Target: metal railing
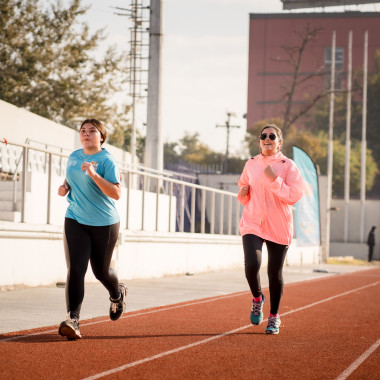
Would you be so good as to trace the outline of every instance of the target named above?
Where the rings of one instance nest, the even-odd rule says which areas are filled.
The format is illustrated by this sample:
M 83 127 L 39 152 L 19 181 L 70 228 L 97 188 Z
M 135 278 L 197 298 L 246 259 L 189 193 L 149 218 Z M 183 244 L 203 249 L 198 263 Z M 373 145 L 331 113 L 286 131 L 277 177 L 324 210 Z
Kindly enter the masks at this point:
M 126 187 L 126 207 L 125 224 L 122 228 L 130 229 L 131 201 L 131 191 L 140 189 L 141 195 L 140 213 L 141 219 L 140 231 L 146 229 L 145 213 L 147 205 L 146 201 L 148 192 L 155 194 L 155 209 L 149 209 L 150 216 L 154 215 L 155 231 L 159 231 L 159 214 L 167 211 L 167 232 L 182 232 L 239 235 L 239 222 L 242 208 L 238 201 L 235 193 L 229 192 L 175 179 L 169 172 L 162 173 L 139 166 L 134 168 L 124 163 L 119 163 L 122 176 L 122 187 Z M 47 175 L 46 224 L 51 224 L 52 188 L 52 179 L 54 175 L 63 177 L 68 155 L 66 154 L 26 144 L 19 144 L 8 142 L 6 149 L 2 148 L 0 158 L 0 173 L 4 168 L 3 161 L 7 150 L 16 147 L 23 150 L 20 165 L 16 165 L 16 171 L 9 173 L 14 181 L 21 181 L 21 222 L 25 222 L 26 199 L 27 187 L 26 187 L 28 171 L 41 170 Z M 167 210 L 160 210 L 161 205 L 160 198 L 163 194 L 169 198 Z M 175 230 L 173 227 L 174 202 L 176 206 L 176 217 Z

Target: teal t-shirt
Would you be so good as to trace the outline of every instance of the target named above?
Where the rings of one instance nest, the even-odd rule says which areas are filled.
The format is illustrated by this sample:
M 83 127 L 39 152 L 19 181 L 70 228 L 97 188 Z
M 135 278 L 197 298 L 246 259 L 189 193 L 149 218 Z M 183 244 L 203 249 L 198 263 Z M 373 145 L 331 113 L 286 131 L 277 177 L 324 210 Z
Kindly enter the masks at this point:
M 86 172 L 81 170 L 82 163 L 85 161 L 92 163 L 96 172 L 103 178 L 112 183 L 120 183 L 120 175 L 117 162 L 107 150 L 102 147 L 102 151 L 92 155 L 88 155 L 84 154 L 83 149 L 76 150 L 69 156 L 67 165 L 66 178 L 70 188 L 67 198 L 69 205 L 66 213 L 66 217 L 76 220 L 77 222 L 85 225 L 100 226 L 112 225 L 120 221 L 114 200 L 103 193 L 93 180 Z

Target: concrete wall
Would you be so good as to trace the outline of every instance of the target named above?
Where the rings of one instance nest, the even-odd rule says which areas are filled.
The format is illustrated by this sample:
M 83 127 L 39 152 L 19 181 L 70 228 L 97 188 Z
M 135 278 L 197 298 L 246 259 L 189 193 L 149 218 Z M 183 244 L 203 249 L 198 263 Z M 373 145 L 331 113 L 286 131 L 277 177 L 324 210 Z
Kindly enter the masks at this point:
M 71 151 L 80 147 L 79 134 L 73 130 L 32 113 L 4 101 L 0 100 L 0 136 L 18 144 L 24 144 L 27 138 L 45 143 L 45 144 L 56 145 L 68 150 Z
M 364 232 L 365 230 L 364 242 L 366 242 L 369 231 L 373 225 L 377 226 L 375 233 L 377 245 L 377 248 L 380 249 L 380 200 L 366 200 L 364 211 L 365 216 L 364 221 Z M 344 241 L 344 236 L 345 204 L 343 199 L 332 199 L 332 207 L 336 207 L 338 210 L 331 213 L 331 221 L 334 226 L 331 231 L 331 240 L 335 242 L 340 242 Z M 352 242 L 356 243 L 360 242 L 361 212 L 361 204 L 360 200 L 357 199 L 349 201 L 349 213 L 348 218 L 349 222 L 348 237 L 348 242 Z
M 356 259 L 363 260 L 368 260 L 368 247 L 366 244 L 362 243 L 348 242 L 350 243 L 338 242 L 330 242 L 330 257 L 345 256 L 352 257 Z M 375 250 L 373 257 L 374 260 L 378 260 L 380 259 Z
M 62 147 L 65 153 L 69 153 L 76 149 L 81 148 L 78 132 L 65 126 L 61 125 L 11 104 L 0 100 L 0 137 L 5 138 L 10 141 L 19 144 L 25 144 L 27 138 L 34 141 L 52 146 Z M 130 153 L 117 148 L 105 143 L 104 146 L 119 162 L 131 163 Z M 32 143 L 34 146 L 42 147 L 40 144 Z
M 361 207 L 360 200 L 350 200 L 348 220 L 349 220 L 348 237 L 348 241 L 344 243 L 344 236 L 345 204 L 343 199 L 332 199 L 332 206 L 339 209 L 331 212 L 331 242 L 335 243 L 331 245 L 330 252 L 330 256 L 343 256 L 348 255 L 360 259 L 367 259 L 368 253 L 367 238 L 372 226 L 376 226 L 375 235 L 375 240 L 376 244 L 374 250 L 373 258 L 380 261 L 380 200 L 366 200 L 364 208 L 365 217 L 364 220 L 364 241 L 360 242 L 361 218 Z
M 120 235 L 119 243 L 114 253 L 113 264 L 121 279 L 144 278 L 150 278 L 181 274 L 188 272 L 200 272 L 212 270 L 217 270 L 243 264 L 241 242 L 239 237 L 202 236 L 193 236 L 186 234 L 169 233 L 135 232 L 124 230 Z M 0 222 L 0 242 L 1 246 L 0 255 L 0 290 L 9 290 L 21 287 L 51 285 L 66 279 L 66 268 L 62 237 L 62 227 Z M 86 277 L 86 282 L 96 282 L 89 265 Z
M 114 253 L 113 267 L 117 270 L 120 279 L 149 278 L 183 274 L 188 272 L 195 273 L 221 270 L 244 265 L 243 251 L 240 236 L 176 233 L 146 232 L 141 231 L 121 230 L 119 241 Z M 54 226 L 5 222 L 0 222 L 0 291 L 24 287 L 53 285 L 66 279 L 66 268 L 62 237 L 62 227 Z M 319 264 L 319 247 L 299 248 L 294 240 L 287 254 L 286 265 Z M 86 282 L 96 282 L 90 267 L 86 276 Z M 267 266 L 267 252 L 264 244 L 263 255 L 263 266 Z
M 332 211 L 330 211 L 330 250 L 329 257 L 346 256 L 352 256 L 357 259 L 368 259 L 368 248 L 366 244 L 368 233 L 373 225 L 377 226 L 375 233 L 375 238 L 376 244 L 373 256 L 374 260 L 380 260 L 380 200 L 366 200 L 364 206 L 364 230 L 365 232 L 364 241 L 360 241 L 361 219 L 361 202 L 357 199 L 349 200 L 348 223 L 348 238 L 345 243 L 344 239 L 345 209 L 345 204 L 344 199 L 332 199 L 331 204 Z M 322 245 L 325 245 L 326 231 L 326 221 L 327 215 L 326 204 L 327 182 L 327 176 L 319 176 L 320 201 L 321 223 L 321 231 Z

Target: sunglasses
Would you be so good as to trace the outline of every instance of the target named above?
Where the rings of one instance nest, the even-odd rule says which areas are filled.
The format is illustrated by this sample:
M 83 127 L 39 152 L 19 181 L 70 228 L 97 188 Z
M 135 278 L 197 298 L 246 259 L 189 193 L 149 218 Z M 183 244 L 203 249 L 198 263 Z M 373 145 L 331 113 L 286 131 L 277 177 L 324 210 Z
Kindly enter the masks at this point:
M 260 137 L 260 140 L 265 140 L 268 136 L 269 138 L 269 139 L 273 141 L 276 140 L 277 136 L 275 135 L 277 134 L 271 133 L 269 135 L 266 133 L 262 133 Z

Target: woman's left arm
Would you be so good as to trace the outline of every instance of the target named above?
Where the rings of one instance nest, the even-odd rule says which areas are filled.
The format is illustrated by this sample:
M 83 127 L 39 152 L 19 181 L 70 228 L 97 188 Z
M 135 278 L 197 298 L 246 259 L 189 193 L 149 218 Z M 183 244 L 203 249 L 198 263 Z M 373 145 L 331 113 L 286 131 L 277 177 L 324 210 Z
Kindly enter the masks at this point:
M 286 172 L 285 178 L 278 176 L 271 182 L 269 186 L 270 190 L 278 196 L 282 201 L 291 205 L 295 204 L 303 195 L 303 181 L 300 173 L 297 167 L 294 162 L 290 162 L 290 166 Z
M 116 200 L 120 199 L 121 193 L 121 188 L 119 183 L 113 183 L 107 180 L 98 174 L 95 170 L 93 166 L 90 162 L 84 162 L 82 165 L 82 169 L 83 171 L 87 171 L 87 174 L 93 179 L 96 184 L 104 194 Z
M 111 198 L 116 199 L 114 200 L 119 200 L 121 195 L 121 188 L 119 183 L 115 183 L 115 184 L 108 181 L 95 172 L 95 176 L 91 177 L 103 193 Z

